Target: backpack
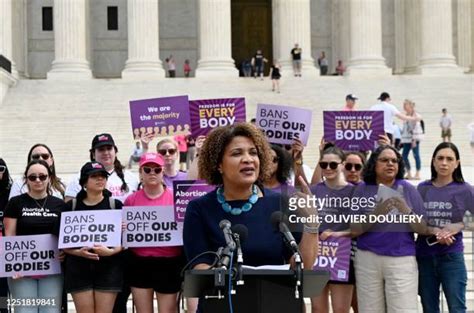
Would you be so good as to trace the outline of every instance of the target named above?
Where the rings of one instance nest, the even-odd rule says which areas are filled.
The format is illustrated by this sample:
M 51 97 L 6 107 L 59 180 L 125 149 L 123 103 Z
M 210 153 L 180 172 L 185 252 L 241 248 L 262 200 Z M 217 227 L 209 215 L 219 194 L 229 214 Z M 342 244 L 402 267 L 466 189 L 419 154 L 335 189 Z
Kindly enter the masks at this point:
M 109 197 L 109 205 L 112 210 L 116 209 L 115 208 L 115 199 L 111 197 Z M 75 211 L 75 209 L 77 205 L 77 199 L 75 198 L 73 199 L 72 200 L 72 211 Z
M 422 128 L 422 133 L 425 134 L 425 125 L 424 120 L 420 120 L 421 130 Z

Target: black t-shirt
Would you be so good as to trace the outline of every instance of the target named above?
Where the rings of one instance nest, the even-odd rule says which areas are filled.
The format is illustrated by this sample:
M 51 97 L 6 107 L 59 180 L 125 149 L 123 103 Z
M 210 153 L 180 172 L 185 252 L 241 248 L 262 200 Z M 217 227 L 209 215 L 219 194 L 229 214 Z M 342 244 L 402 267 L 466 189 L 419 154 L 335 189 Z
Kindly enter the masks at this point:
M 109 199 L 108 197 L 104 197 L 104 199 L 99 203 L 95 205 L 90 206 L 83 203 L 85 202 L 81 201 L 77 201 L 76 204 L 75 211 L 97 210 L 107 210 L 111 209 Z M 63 212 L 67 212 L 72 211 L 72 205 L 73 201 L 69 201 L 64 205 Z M 122 209 L 123 204 L 118 200 L 114 199 L 115 203 L 115 209 Z
M 301 54 L 302 50 L 299 48 L 293 48 L 291 51 L 291 53 L 294 61 L 295 60 L 301 60 Z
M 263 58 L 264 60 L 263 54 L 259 53 L 256 53 L 254 57 L 255 61 L 255 66 L 259 66 L 263 65 Z
M 3 223 L 3 219 L 6 206 L 7 205 L 10 191 L 10 188 L 6 189 L 2 190 L 4 191 L 0 191 L 0 230 L 2 234 L 4 234 L 3 229 L 4 228 Z
M 59 222 L 61 210 L 64 204 L 63 200 L 53 196 L 49 195 L 45 198 L 37 200 L 34 199 L 26 193 L 21 195 L 14 197 L 9 201 L 5 210 L 5 217 L 17 219 L 16 230 L 16 235 L 22 235 L 57 234 L 56 230 L 57 230 L 56 226 Z

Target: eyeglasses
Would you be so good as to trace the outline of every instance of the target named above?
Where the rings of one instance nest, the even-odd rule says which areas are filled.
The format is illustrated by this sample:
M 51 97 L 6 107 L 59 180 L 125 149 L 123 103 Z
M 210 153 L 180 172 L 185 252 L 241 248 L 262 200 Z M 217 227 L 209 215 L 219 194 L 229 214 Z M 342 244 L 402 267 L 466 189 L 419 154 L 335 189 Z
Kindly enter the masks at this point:
M 39 160 L 41 157 L 41 159 L 46 161 L 47 160 L 51 157 L 48 153 L 43 153 L 39 154 L 35 154 L 31 155 L 31 159 L 34 160 Z
M 6 166 L 2 165 L 0 165 L 0 173 L 4 173 L 6 170 Z
M 158 152 L 160 154 L 163 156 L 165 156 L 168 152 L 169 154 L 170 155 L 174 155 L 176 153 L 176 149 L 172 149 L 174 148 L 170 149 L 159 149 Z
M 345 164 L 345 168 L 347 171 L 351 171 L 354 167 L 355 171 L 360 171 L 362 168 L 362 164 L 347 163 Z
M 153 171 L 151 170 L 153 170 L 155 174 L 160 174 L 162 171 L 162 167 L 156 167 L 152 168 L 148 167 L 143 167 L 143 169 L 144 173 L 149 174 Z
M 273 161 L 272 159 L 273 163 L 278 163 L 279 159 L 279 158 L 280 157 L 277 156 L 273 157 Z
M 391 163 L 398 164 L 398 159 L 396 158 L 379 158 L 378 161 L 382 163 Z
M 32 175 L 27 176 L 27 178 L 30 182 L 34 182 L 38 179 L 43 182 L 48 178 L 48 175 L 42 174 L 36 175 L 32 174 Z
M 337 169 L 338 165 L 342 163 L 334 162 L 319 162 L 319 166 L 323 169 L 327 169 L 329 165 L 329 168 L 333 170 Z

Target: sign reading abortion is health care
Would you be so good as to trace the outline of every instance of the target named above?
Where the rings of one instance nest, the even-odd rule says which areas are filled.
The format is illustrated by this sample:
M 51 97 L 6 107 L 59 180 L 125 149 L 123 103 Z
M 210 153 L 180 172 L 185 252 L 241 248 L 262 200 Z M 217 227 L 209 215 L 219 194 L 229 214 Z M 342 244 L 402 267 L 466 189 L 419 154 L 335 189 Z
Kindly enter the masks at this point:
M 187 96 L 178 96 L 174 97 L 169 97 L 130 101 L 131 122 L 134 139 L 138 140 L 145 134 L 152 134 L 156 137 L 164 136 L 168 136 L 180 134 L 187 134 L 190 130 L 189 104 Z
M 215 186 L 209 185 L 203 180 L 183 180 L 181 181 L 173 181 L 174 204 L 175 212 L 175 216 L 176 220 L 180 222 L 184 222 L 185 215 L 187 206 L 190 201 L 197 198 L 201 197 L 215 189 Z
M 329 237 L 325 240 L 319 240 L 318 251 L 317 258 L 313 268 L 315 270 L 324 270 L 330 272 L 330 279 L 337 281 L 348 281 L 349 277 L 349 269 L 351 250 L 351 239 L 347 237 L 333 238 L 335 237 Z
M 122 221 L 121 210 L 92 210 L 88 211 L 79 211 L 65 212 L 61 214 L 61 220 L 59 242 L 59 249 L 70 248 L 92 247 L 95 245 L 101 245 L 109 247 L 114 247 L 121 246 Z
M 183 227 L 183 223 L 178 223 L 175 219 L 173 206 L 132 206 L 130 207 L 123 207 L 122 212 L 123 220 L 126 226 L 123 236 L 123 243 L 124 247 L 155 247 L 178 246 L 183 245 L 182 237 Z
M 311 128 L 312 114 L 311 110 L 292 107 L 262 104 L 258 104 L 257 107 L 256 119 L 257 127 L 264 130 L 269 142 L 280 144 L 292 144 L 295 139 L 300 139 L 305 146 L 307 143 Z
M 195 138 L 201 135 L 206 135 L 213 129 L 220 126 L 232 125 L 238 122 L 246 122 L 245 98 L 226 98 L 224 99 L 217 99 L 195 100 L 189 101 L 189 105 L 191 124 L 192 133 Z
M 383 111 L 323 111 L 324 127 L 324 137 L 326 141 L 335 143 L 336 146 L 344 150 L 357 151 L 367 151 L 375 149 L 380 135 L 384 135 L 384 118 Z
M 18 236 L 14 236 L 0 237 L 0 277 L 11 277 L 16 274 L 20 274 L 24 276 L 41 275 L 51 275 L 61 273 L 60 261 L 58 259 L 58 238 L 47 233 L 46 235 Z

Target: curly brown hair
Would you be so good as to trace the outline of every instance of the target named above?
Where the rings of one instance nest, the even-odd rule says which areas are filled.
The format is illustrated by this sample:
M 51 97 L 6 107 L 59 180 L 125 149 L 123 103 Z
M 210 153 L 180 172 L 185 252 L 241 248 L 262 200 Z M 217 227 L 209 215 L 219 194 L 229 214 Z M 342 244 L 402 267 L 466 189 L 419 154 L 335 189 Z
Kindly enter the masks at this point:
M 270 166 L 271 161 L 270 152 L 271 149 L 263 133 L 255 126 L 249 123 L 238 123 L 233 125 L 215 128 L 207 137 L 200 152 L 198 164 L 199 172 L 200 177 L 205 180 L 210 184 L 215 185 L 219 185 L 223 183 L 222 175 L 218 170 L 219 166 L 222 161 L 225 149 L 232 139 L 238 136 L 246 137 L 252 140 L 256 147 L 258 157 L 260 161 L 259 176 L 256 183 L 260 184 L 270 176 Z

